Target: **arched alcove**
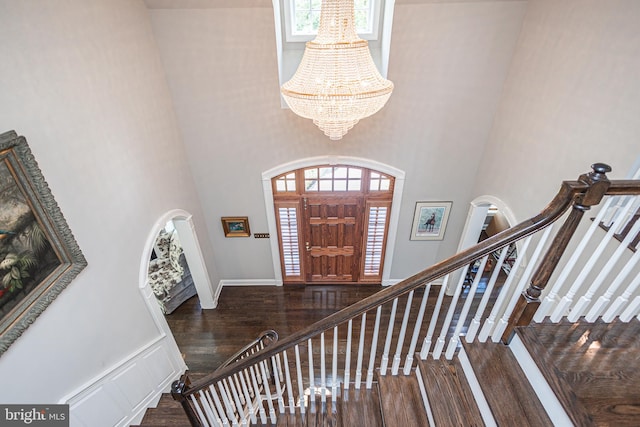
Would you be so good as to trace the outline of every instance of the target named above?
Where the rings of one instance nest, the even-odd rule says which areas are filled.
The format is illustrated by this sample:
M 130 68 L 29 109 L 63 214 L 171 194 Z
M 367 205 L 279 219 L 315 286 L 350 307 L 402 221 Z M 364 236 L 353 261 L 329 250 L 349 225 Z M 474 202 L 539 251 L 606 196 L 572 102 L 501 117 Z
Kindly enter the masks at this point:
M 149 265 L 157 236 L 165 227 L 168 222 L 172 220 L 183 248 L 184 254 L 190 269 L 197 292 L 201 307 L 205 309 L 215 308 L 216 304 L 212 287 L 197 237 L 191 214 L 181 209 L 174 209 L 163 214 L 154 224 L 150 230 L 142 253 L 139 274 L 139 287 L 149 310 L 152 315 L 157 326 L 167 336 L 173 336 L 159 304 L 150 286 L 148 277 Z

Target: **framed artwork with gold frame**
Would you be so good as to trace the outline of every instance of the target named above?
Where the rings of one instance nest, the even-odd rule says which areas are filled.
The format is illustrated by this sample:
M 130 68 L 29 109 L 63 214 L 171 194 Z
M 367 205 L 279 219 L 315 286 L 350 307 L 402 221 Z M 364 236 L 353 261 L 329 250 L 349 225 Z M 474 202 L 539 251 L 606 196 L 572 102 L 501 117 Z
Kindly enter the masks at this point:
M 221 220 L 224 232 L 226 237 L 249 237 L 251 236 L 249 224 L 248 217 L 222 217 Z

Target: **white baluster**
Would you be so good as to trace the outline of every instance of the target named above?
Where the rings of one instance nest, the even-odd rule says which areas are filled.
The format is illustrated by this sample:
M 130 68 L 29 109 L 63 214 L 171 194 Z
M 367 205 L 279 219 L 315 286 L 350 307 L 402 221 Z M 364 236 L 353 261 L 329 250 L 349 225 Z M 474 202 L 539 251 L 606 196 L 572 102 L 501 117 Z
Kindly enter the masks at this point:
M 278 369 L 279 375 L 280 373 L 280 378 L 284 378 L 284 376 L 281 362 L 280 358 L 280 354 L 278 354 L 274 357 L 276 357 L 276 361 Z
M 558 277 L 554 282 L 552 287 L 542 301 L 534 316 L 534 321 L 539 323 L 544 319 L 555 305 L 557 301 L 558 292 L 561 290 L 568 277 L 578 261 L 591 239 L 596 229 L 598 229 L 600 223 L 608 210 L 614 199 L 615 198 L 609 197 L 602 206 L 596 217 L 591 224 L 583 236 L 580 242 L 572 253 L 570 258 L 563 268 Z
M 287 392 L 288 396 L 288 401 L 290 415 L 295 413 L 295 402 L 293 394 L 291 378 L 290 373 L 290 367 L 288 362 L 288 358 L 286 350 L 283 351 L 284 372 Z
M 617 196 L 615 197 L 608 197 L 611 199 L 616 201 L 616 204 L 610 209 L 605 210 L 605 215 L 602 220 L 604 226 L 608 228 L 613 224 L 622 207 L 630 200 L 631 196 Z
M 380 375 L 382 376 L 386 375 L 386 371 L 388 366 L 388 357 L 393 336 L 393 332 L 396 313 L 398 298 L 393 300 L 392 306 L 387 332 L 384 349 L 381 358 Z
M 632 302 L 627 307 L 620 316 L 620 320 L 626 323 L 630 321 L 633 317 L 639 314 L 640 306 L 640 296 L 636 296 Z M 638 316 L 638 317 L 640 321 L 640 316 Z
M 309 370 L 309 380 L 310 398 L 310 402 L 313 402 L 315 398 L 315 380 L 314 375 L 313 358 L 313 354 L 312 343 L 311 339 L 308 339 L 308 348 Z
M 228 392 L 225 387 L 224 381 L 219 381 L 217 384 L 224 407 L 226 409 L 227 417 L 230 419 L 233 426 L 238 426 L 237 418 L 234 413 L 233 404 L 231 403 L 231 399 Z M 215 400 L 216 395 L 212 392 Z M 213 386 L 211 386 L 211 389 L 214 390 Z
M 583 266 L 578 276 L 574 281 L 568 292 L 559 302 L 550 317 L 552 322 L 557 323 L 562 317 L 566 315 L 573 301 L 574 296 L 582 287 L 586 279 L 599 259 L 609 243 L 614 237 L 614 235 L 619 227 L 624 225 L 624 221 L 621 221 L 619 225 L 613 224 L 609 229 L 592 254 L 587 262 Z M 629 200 L 620 213 L 620 217 L 625 219 L 634 201 Z
M 447 349 L 445 353 L 445 357 L 448 361 L 452 359 L 459 343 L 459 337 L 462 331 L 462 328 L 465 323 L 479 283 L 483 273 L 489 256 L 490 254 L 482 258 L 477 272 L 468 293 L 464 304 L 458 319 L 457 325 L 453 335 L 450 339 Z
M 239 397 L 241 404 L 246 404 L 245 399 L 243 394 L 241 390 L 241 386 L 239 380 L 239 376 L 240 378 L 242 370 L 241 372 L 233 375 L 232 377 L 232 381 L 234 382 L 236 389 L 238 392 Z
M 227 426 L 229 425 L 227 420 L 223 412 L 220 416 L 215 406 L 209 390 L 207 389 L 200 391 L 201 400 L 200 401 L 203 405 L 203 407 L 211 425 L 217 425 L 219 426 L 224 425 L 225 421 Z
M 345 359 L 344 382 L 344 389 L 347 390 L 349 389 L 350 379 L 351 350 L 352 342 L 352 322 L 351 318 L 348 322 L 348 327 L 346 347 L 345 354 Z
M 478 340 L 481 342 L 486 342 L 488 338 L 491 334 L 495 326 L 495 321 L 504 302 L 508 295 L 508 291 L 518 275 L 518 271 L 527 251 L 532 238 L 532 236 L 528 236 L 524 240 L 513 267 L 512 267 L 506 280 L 494 304 L 491 312 L 489 316 L 485 321 L 481 330 L 478 336 Z
M 321 360 L 320 364 L 321 372 L 321 399 L 322 403 L 326 403 L 326 371 L 325 348 L 325 336 L 323 331 L 320 335 L 320 339 L 321 347 L 320 354 Z
M 622 310 L 624 306 L 628 303 L 629 299 L 634 292 L 640 287 L 640 274 L 638 274 L 623 293 L 623 294 L 618 297 L 605 313 L 603 316 L 603 320 L 608 323 L 613 321 L 613 320 Z M 640 250 L 636 252 L 636 253 L 640 253 Z
M 298 386 L 299 398 L 299 404 L 301 413 L 304 414 L 306 405 L 305 404 L 305 398 L 303 381 L 300 358 L 299 347 L 297 344 L 294 348 L 295 349 L 295 353 L 296 369 Z
M 408 295 L 404 313 L 403 320 L 399 334 L 395 352 L 394 359 L 392 365 L 391 372 L 394 376 L 398 374 L 401 358 L 402 348 L 406 334 L 406 330 L 410 314 L 414 290 L 412 290 Z
M 209 393 L 213 399 L 217 412 L 217 413 L 220 418 L 222 422 L 222 426 L 229 426 L 229 422 L 228 417 L 219 398 L 216 390 L 213 385 L 209 385 Z
M 272 365 L 273 372 L 277 398 L 278 402 L 278 409 L 280 414 L 284 413 L 284 408 L 283 391 L 281 385 L 281 381 L 280 379 L 282 374 L 278 366 L 277 355 L 271 357 Z
M 376 316 L 373 335 L 370 350 L 369 366 L 366 379 L 366 389 L 371 389 L 375 368 L 375 360 L 377 345 L 378 337 L 382 306 L 381 305 L 377 307 Z
M 612 283 L 603 295 L 599 297 L 595 304 L 592 307 L 587 314 L 585 318 L 588 322 L 595 322 L 596 320 L 601 314 L 609 303 L 612 296 L 627 277 L 640 259 L 640 251 L 636 251 L 629 261 L 624 266 L 622 270 L 618 274 Z
M 235 405 L 235 410 L 237 413 L 240 420 L 245 419 L 244 408 L 240 400 L 240 395 L 233 381 L 233 376 L 226 379 L 228 381 L 229 385 L 228 389 L 232 390 L 230 394 L 231 394 L 230 399 L 232 396 L 231 406 Z M 226 391 L 229 393 L 229 390 Z
M 246 368 L 242 371 L 242 375 L 241 377 L 244 381 L 247 388 L 249 392 L 249 396 L 252 397 L 253 395 L 253 389 L 251 386 L 251 379 L 250 368 Z
M 247 385 L 246 378 L 247 373 L 245 368 L 239 375 L 240 382 L 243 393 L 245 397 L 245 404 L 247 405 L 247 409 L 251 420 L 251 423 L 256 424 L 257 422 L 257 417 L 256 419 L 254 404 L 251 398 L 251 394 Z
M 624 252 L 625 254 L 629 245 L 640 230 L 640 221 L 637 221 L 610 258 L 605 265 L 600 271 L 596 278 L 588 289 L 586 294 L 581 297 L 576 304 L 570 311 L 567 319 L 572 322 L 576 322 L 580 316 L 582 316 L 588 306 L 591 302 L 593 296 L 600 288 Z M 596 311 L 599 309 L 596 306 Z
M 450 275 L 446 275 L 443 279 L 442 286 L 441 284 L 436 304 L 430 321 L 428 330 L 423 342 L 420 352 L 420 358 L 425 361 L 431 348 L 432 340 L 442 304 L 443 300 L 448 284 L 449 279 Z
M 467 265 L 462 270 L 459 281 L 456 287 L 443 325 L 439 336 L 432 353 L 434 359 L 439 359 L 445 344 L 446 337 L 448 332 L 449 326 L 453 318 L 456 306 L 463 287 L 464 281 L 468 272 L 469 266 Z
M 553 228 L 552 226 L 548 226 L 543 233 L 535 249 L 522 277 L 512 294 L 508 304 L 491 337 L 493 342 L 498 342 L 506 329 L 511 314 L 523 292 L 528 285 L 532 276 L 534 267 L 538 264 L 542 251 L 550 235 Z
M 469 325 L 465 338 L 466 342 L 470 344 L 474 340 L 481 323 L 482 316 L 491 296 L 492 292 L 503 265 L 505 259 L 509 251 L 509 246 L 505 246 L 502 250 L 498 260 L 494 267 L 490 278 L 485 289 L 484 293 L 475 315 Z
M 339 327 L 335 326 L 333 332 L 333 342 L 332 365 L 332 401 L 336 402 L 337 398 L 338 376 L 338 328 Z
M 188 397 L 191 399 L 193 407 L 194 407 L 196 412 L 198 415 L 198 419 L 204 427 L 210 427 L 210 425 L 205 414 L 204 414 L 198 399 L 193 394 Z M 206 403 L 207 402 L 202 402 L 203 407 Z M 199 393 L 202 395 L 202 392 Z
M 363 313 L 361 323 L 359 343 L 357 361 L 355 380 L 355 388 L 360 389 L 362 374 L 362 365 L 364 349 L 364 344 L 366 329 L 366 313 Z
M 421 328 L 427 301 L 428 299 L 431 286 L 430 282 L 425 288 L 413 333 L 408 352 L 406 357 L 405 364 L 403 370 L 404 375 L 408 375 L 410 374 L 413 362 L 413 357 L 419 336 Z
M 271 392 L 269 384 L 269 379 L 267 373 L 268 369 L 267 369 L 265 361 L 260 361 L 259 365 L 263 380 L 264 392 L 267 403 L 269 409 L 269 413 L 270 419 L 272 423 L 276 423 L 277 417 L 273 403 Z
M 250 368 L 252 384 L 253 384 L 253 390 L 254 400 L 258 406 L 258 412 L 259 412 L 262 424 L 267 424 L 267 419 L 260 391 L 260 387 L 258 381 L 259 373 L 256 373 L 259 369 L 257 365 L 252 365 Z

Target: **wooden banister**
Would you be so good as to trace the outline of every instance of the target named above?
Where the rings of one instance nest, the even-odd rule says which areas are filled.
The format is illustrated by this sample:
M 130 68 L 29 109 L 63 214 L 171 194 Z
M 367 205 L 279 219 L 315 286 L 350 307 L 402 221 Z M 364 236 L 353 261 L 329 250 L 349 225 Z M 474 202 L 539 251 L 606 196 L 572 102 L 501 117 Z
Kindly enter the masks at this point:
M 573 236 L 585 212 L 595 205 L 599 204 L 606 193 L 611 183 L 605 174 L 611 171 L 611 167 L 605 164 L 599 163 L 592 165 L 593 172 L 581 175 L 578 181 L 583 183 L 588 187 L 585 191 L 574 198 L 572 209 L 569 216 L 555 236 L 554 240 L 535 273 L 528 288 L 522 293 L 518 302 L 512 313 L 507 327 L 502 336 L 502 341 L 507 343 L 511 340 L 515 327 L 527 325 L 531 322 L 541 302 L 539 298 L 546 286 L 569 242 Z
M 236 372 L 244 369 L 254 364 L 259 360 L 263 360 L 279 353 L 307 340 L 324 331 L 328 330 L 409 292 L 424 284 L 439 279 L 445 275 L 469 264 L 473 261 L 538 231 L 556 221 L 571 205 L 575 198 L 585 193 L 589 188 L 588 182 L 578 181 L 564 181 L 558 193 L 550 203 L 538 215 L 487 239 L 402 281 L 327 317 L 310 326 L 281 339 L 275 344 L 252 356 L 243 359 L 234 364 L 221 369 L 193 383 L 191 390 L 197 390 L 208 386 Z
M 311 339 L 321 336 L 321 389 L 325 388 L 324 337 L 320 335 L 333 329 L 334 347 L 337 346 L 337 327 L 349 324 L 346 352 L 345 380 L 348 384 L 348 372 L 352 322 L 361 317 L 361 341 L 367 313 L 376 309 L 376 329 L 380 313 L 380 307 L 390 302 L 394 304 L 393 314 L 397 299 L 425 286 L 458 270 L 463 270 L 476 261 L 550 226 L 570 209 L 570 213 L 529 281 L 529 287 L 522 293 L 514 311 L 504 332 L 496 332 L 495 340 L 502 334 L 503 340 L 508 339 L 515 326 L 529 323 L 539 303 L 538 298 L 545 287 L 585 211 L 600 202 L 604 195 L 625 195 L 640 194 L 640 181 L 628 180 L 610 181 L 605 175 L 611 169 L 605 164 L 595 164 L 591 173 L 581 175 L 576 181 L 564 181 L 555 197 L 539 214 L 485 240 L 402 281 L 356 303 L 286 337 L 277 340 L 277 336 L 251 354 L 243 352 L 244 356 L 234 355 L 233 362 L 198 380 L 189 385 L 187 381 L 175 382 L 174 398 L 181 401 L 188 414 L 194 414 L 194 408 L 187 409 L 189 399 L 198 400 L 198 394 L 207 389 L 220 388 L 223 381 L 258 366 L 263 369 L 271 364 L 277 381 L 278 375 L 276 358 L 283 357 L 286 365 L 286 351 L 295 347 L 297 360 L 299 359 L 298 346 L 309 345 L 309 355 L 313 354 L 311 347 Z M 312 385 L 314 380 L 313 365 L 309 360 L 309 380 Z M 403 323 L 406 324 L 411 299 L 409 296 Z M 524 279 L 519 286 L 512 289 L 523 290 L 526 283 Z M 412 352 L 415 347 L 416 335 L 410 346 Z M 368 358 L 375 361 L 375 354 L 369 354 Z M 267 387 L 267 402 L 271 402 Z M 392 319 L 389 324 L 389 332 L 393 326 Z M 375 353 L 375 344 L 373 343 L 371 352 Z M 301 397 L 303 384 L 299 383 Z M 297 362 L 298 379 L 300 366 Z M 370 360 L 369 370 L 374 365 Z M 396 371 L 398 363 L 394 359 Z M 337 375 L 333 372 L 333 382 Z M 400 354 L 398 349 L 395 359 Z M 506 323 L 508 312 L 504 318 Z M 291 384 L 286 389 L 291 390 Z M 334 357 L 334 371 L 336 362 Z

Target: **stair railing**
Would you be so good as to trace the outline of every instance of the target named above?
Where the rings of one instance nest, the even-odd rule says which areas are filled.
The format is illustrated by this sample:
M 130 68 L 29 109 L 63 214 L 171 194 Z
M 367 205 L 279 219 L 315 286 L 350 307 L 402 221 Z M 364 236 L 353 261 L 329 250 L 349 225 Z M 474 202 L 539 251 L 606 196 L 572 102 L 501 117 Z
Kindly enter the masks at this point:
M 595 164 L 591 173 L 581 175 L 577 181 L 564 181 L 557 195 L 540 214 L 477 244 L 404 280 L 252 353 L 190 384 L 187 380 L 174 383 L 173 397 L 180 399 L 193 426 L 246 425 L 257 423 L 257 413 L 262 423 L 275 423 L 278 413 L 312 410 L 317 396 L 323 403 L 329 398 L 335 402 L 343 389 L 372 387 L 374 375 L 409 375 L 414 365 L 414 356 L 420 343 L 419 356 L 452 359 L 460 346 L 461 336 L 467 341 L 508 341 L 516 326 L 530 323 L 540 303 L 540 296 L 551 278 L 584 213 L 599 202 L 605 195 L 624 196 L 640 194 L 640 181 L 628 180 L 609 181 L 605 174 L 611 169 L 605 164 Z M 552 225 L 568 211 L 566 218 L 552 238 Z M 242 398 L 254 402 L 248 409 Z M 506 258 L 516 252 L 516 260 Z

